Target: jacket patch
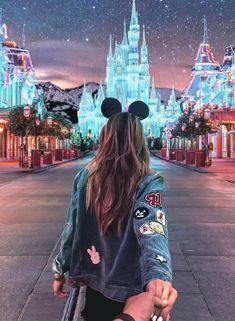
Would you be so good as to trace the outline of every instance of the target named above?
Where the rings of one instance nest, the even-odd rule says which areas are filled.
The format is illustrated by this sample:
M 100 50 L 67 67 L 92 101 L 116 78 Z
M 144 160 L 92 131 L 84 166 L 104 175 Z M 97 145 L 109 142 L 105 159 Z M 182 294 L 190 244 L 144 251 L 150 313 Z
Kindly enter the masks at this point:
M 162 207 L 162 198 L 160 193 L 158 192 L 152 192 L 148 194 L 144 196 L 144 198 L 147 204 L 151 205 L 153 207 L 157 208 L 158 206 Z
M 95 246 L 92 246 L 90 250 L 88 247 L 87 252 L 90 256 L 90 258 L 93 264 L 99 264 L 100 262 L 100 256 L 98 251 L 97 253 Z
M 165 263 L 168 261 L 162 256 L 157 254 L 156 256 L 156 260 L 160 261 L 161 263 Z
M 163 211 L 159 210 L 157 210 L 156 215 L 157 221 L 163 225 L 164 227 L 166 223 L 165 214 Z
M 144 218 L 149 215 L 149 209 L 145 207 L 140 207 L 136 209 L 134 213 L 134 217 L 137 219 L 141 219 Z
M 163 227 L 160 223 L 156 222 L 150 222 L 149 225 L 150 227 L 153 231 L 162 235 L 166 235 L 165 234 Z
M 155 231 L 153 231 L 150 227 L 149 223 L 146 223 L 140 226 L 140 233 L 144 235 L 150 235 L 155 233 Z
M 165 235 L 164 230 L 161 224 L 156 222 L 150 222 L 146 223 L 140 226 L 140 233 L 144 235 L 149 235 L 157 233 L 163 235 Z

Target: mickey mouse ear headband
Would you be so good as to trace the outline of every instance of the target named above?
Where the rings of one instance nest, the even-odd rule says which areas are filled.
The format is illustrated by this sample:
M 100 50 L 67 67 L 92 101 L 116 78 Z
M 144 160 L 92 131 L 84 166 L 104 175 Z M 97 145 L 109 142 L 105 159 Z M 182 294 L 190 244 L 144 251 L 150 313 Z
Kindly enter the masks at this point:
M 104 117 L 109 118 L 114 115 L 122 112 L 122 108 L 121 104 L 117 99 L 113 98 L 105 98 L 103 102 L 101 108 L 102 113 Z M 131 113 L 136 116 L 141 120 L 142 120 L 148 117 L 149 113 L 149 107 L 144 102 L 140 101 L 134 101 L 129 107 L 127 112 Z

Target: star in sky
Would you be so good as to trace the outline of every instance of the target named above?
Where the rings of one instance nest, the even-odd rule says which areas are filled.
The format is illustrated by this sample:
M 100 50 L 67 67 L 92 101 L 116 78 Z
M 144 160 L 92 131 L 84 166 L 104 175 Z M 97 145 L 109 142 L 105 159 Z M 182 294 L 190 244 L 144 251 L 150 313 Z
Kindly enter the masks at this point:
M 62 0 L 10 0 L 2 0 L 0 5 L 3 9 L 3 19 L 8 25 L 10 39 L 21 42 L 21 26 L 26 22 L 26 46 L 31 52 L 32 60 L 36 70 L 47 75 L 44 80 L 51 80 L 64 87 L 80 85 L 84 80 L 91 81 L 105 80 L 106 57 L 108 50 L 110 32 L 120 43 L 123 33 L 123 22 L 125 17 L 129 25 L 131 12 L 132 0 L 75 0 L 66 1 Z M 203 28 L 202 21 L 203 15 L 207 16 L 209 32 L 209 41 L 213 48 L 215 58 L 222 64 L 226 45 L 231 45 L 235 39 L 235 25 L 234 21 L 235 11 L 234 0 L 200 0 L 196 1 L 188 0 L 136 0 L 136 4 L 139 15 L 139 22 L 142 27 L 144 23 L 146 27 L 146 38 L 149 51 L 150 73 L 156 80 L 156 87 L 170 87 L 174 82 L 176 88 L 183 89 L 189 81 L 192 68 L 199 44 L 203 37 Z

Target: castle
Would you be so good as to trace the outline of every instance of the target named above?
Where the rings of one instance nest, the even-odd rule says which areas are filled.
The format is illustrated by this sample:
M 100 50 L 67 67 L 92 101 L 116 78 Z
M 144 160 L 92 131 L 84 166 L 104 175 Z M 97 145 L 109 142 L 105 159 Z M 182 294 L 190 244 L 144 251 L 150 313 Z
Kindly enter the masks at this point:
M 1 10 L 0 13 L 0 158 L 14 158 L 18 156 L 19 150 L 19 138 L 10 133 L 7 127 L 9 111 L 14 108 L 27 105 L 33 106 L 36 108 L 38 116 L 42 116 L 44 111 L 44 105 L 43 92 L 38 90 L 36 86 L 35 74 L 29 51 L 25 49 L 25 35 L 23 30 L 22 41 L 22 47 L 18 47 L 17 43 L 8 39 L 6 24 L 1 22 Z
M 115 42 L 115 47 L 113 51 L 112 38 L 110 35 L 110 43 L 109 52 L 107 57 L 106 78 L 106 95 L 101 84 L 100 85 L 97 97 L 94 99 L 89 91 L 84 87 L 83 93 L 78 114 L 80 132 L 85 135 L 89 132 L 97 136 L 101 127 L 105 121 L 100 112 L 101 103 L 105 97 L 112 97 L 118 99 L 121 103 L 124 111 L 133 101 L 140 100 L 146 103 L 149 107 L 150 111 L 150 115 L 143 123 L 144 130 L 146 135 L 151 135 L 155 137 L 159 137 L 161 128 L 165 126 L 165 123 L 180 115 L 181 110 L 173 92 L 170 99 L 171 107 L 166 111 L 165 107 L 161 102 L 161 98 L 160 94 L 156 92 L 154 81 L 150 76 L 148 58 L 148 50 L 145 33 L 145 29 L 143 26 L 142 43 L 140 35 L 140 28 L 135 0 L 133 0 L 132 10 L 129 31 L 126 31 L 126 23 L 124 20 L 124 29 L 123 38 L 121 43 Z

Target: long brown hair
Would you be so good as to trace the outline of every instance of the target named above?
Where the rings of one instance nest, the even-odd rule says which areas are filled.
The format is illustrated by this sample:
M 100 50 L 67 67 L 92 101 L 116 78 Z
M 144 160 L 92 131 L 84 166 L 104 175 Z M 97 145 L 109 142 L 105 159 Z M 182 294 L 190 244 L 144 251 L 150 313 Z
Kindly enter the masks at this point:
M 99 227 L 104 234 L 112 226 L 117 233 L 120 234 L 125 217 L 129 214 L 133 201 L 138 183 L 141 181 L 142 177 L 149 173 L 149 152 L 146 143 L 142 126 L 138 118 L 132 114 L 125 112 L 114 115 L 111 117 L 101 131 L 100 138 L 100 146 L 95 157 L 88 165 L 89 171 L 86 200 L 86 207 L 94 209 Z

